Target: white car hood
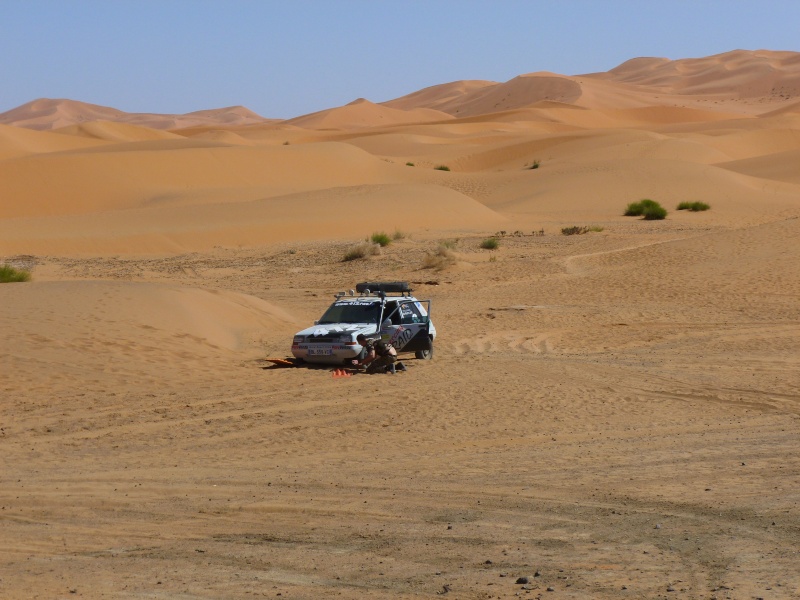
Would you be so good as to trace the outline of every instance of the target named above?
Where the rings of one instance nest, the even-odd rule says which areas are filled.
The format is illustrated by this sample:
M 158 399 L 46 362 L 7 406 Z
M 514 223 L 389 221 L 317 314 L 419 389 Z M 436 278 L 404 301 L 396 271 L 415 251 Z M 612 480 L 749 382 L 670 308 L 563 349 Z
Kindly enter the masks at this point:
M 376 331 L 376 324 L 363 323 L 359 324 L 347 323 L 315 325 L 298 332 L 294 335 L 299 336 L 305 336 L 312 342 L 314 337 L 328 336 L 334 334 L 350 333 L 355 332 L 368 334 Z

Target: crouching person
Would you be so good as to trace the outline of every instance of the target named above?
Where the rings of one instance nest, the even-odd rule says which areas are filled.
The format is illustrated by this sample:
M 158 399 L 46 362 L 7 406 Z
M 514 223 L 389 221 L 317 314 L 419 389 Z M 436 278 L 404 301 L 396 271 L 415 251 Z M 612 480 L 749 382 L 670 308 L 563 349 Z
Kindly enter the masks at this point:
M 360 359 L 355 359 L 351 362 L 357 366 L 365 366 L 367 374 L 382 373 L 390 373 L 394 374 L 396 371 L 397 353 L 393 346 L 381 340 L 375 341 L 369 340 L 363 334 L 356 337 L 358 342 L 364 348 Z M 405 369 L 400 362 L 401 370 Z

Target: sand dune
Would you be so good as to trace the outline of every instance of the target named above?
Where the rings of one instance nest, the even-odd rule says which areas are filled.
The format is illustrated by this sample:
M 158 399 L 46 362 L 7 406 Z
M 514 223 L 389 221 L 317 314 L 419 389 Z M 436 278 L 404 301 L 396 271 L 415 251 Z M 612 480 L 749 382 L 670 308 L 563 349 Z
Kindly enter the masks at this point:
M 89 378 L 95 387 L 135 388 L 147 381 L 153 385 L 173 387 L 176 379 L 189 378 L 201 381 L 208 379 L 215 363 L 234 362 L 241 352 L 260 355 L 258 337 L 264 329 L 291 335 L 296 326 L 292 316 L 260 299 L 230 292 L 202 290 L 162 284 L 100 281 L 73 281 L 69 282 L 40 282 L 22 286 L 1 286 L 0 293 L 4 309 L 3 330 L 17 341 L 12 353 L 3 350 L 1 363 L 15 373 L 14 387 L 5 389 L 7 394 L 27 388 L 45 390 L 58 386 L 81 388 Z
M 181 115 L 171 115 L 144 113 L 126 113 L 117 109 L 88 103 L 65 99 L 52 99 L 42 98 L 30 102 L 4 113 L 0 114 L 0 124 L 7 124 L 41 130 L 60 128 L 89 121 L 117 121 L 157 129 L 168 129 L 207 124 L 223 123 L 229 125 L 238 125 L 254 123 L 263 123 L 268 121 L 244 107 L 233 107 L 200 111 Z
M 0 583 L 3 597 L 184 597 L 505 598 L 525 595 L 579 598 L 800 598 L 797 558 L 800 491 L 800 126 L 797 52 L 737 51 L 699 59 L 635 58 L 606 73 L 573 76 L 533 72 L 504 82 L 464 81 L 434 86 L 379 105 L 366 100 L 281 122 L 262 119 L 241 106 L 181 115 L 132 114 L 72 101 L 37 100 L 0 117 L 0 263 L 31 271 L 32 282 L 0 284 L 0 450 Z M 317 320 L 338 291 L 379 280 L 409 281 L 437 324 L 433 361 L 404 356 L 405 373 L 334 378 L 328 368 L 277 368 L 265 358 L 289 356 L 292 334 Z M 622 216 L 626 206 L 647 197 L 669 210 L 664 221 Z M 392 242 L 364 258 L 344 260 L 349 250 L 382 231 Z M 707 212 L 677 211 L 683 201 L 704 201 Z
M 204 251 L 217 246 L 234 247 L 281 243 L 302 240 L 348 240 L 354 244 L 374 231 L 395 231 L 416 232 L 432 228 L 445 232 L 505 227 L 508 219 L 456 190 L 434 185 L 387 184 L 348 186 L 247 200 L 247 196 L 257 192 L 247 189 L 194 195 L 190 198 L 172 197 L 154 206 L 104 212 L 53 216 L 43 214 L 0 221 L 0 254 L 11 255 L 23 251 L 36 254 L 79 254 L 83 255 L 143 253 L 154 254 Z
M 0 160 L 21 156 L 93 147 L 103 145 L 99 142 L 68 136 L 63 136 L 48 132 L 38 132 L 22 128 L 0 125 Z
M 400 110 L 379 105 L 362 98 L 342 107 L 322 111 L 288 120 L 287 123 L 301 128 L 318 129 L 354 129 L 366 127 L 385 126 L 446 120 L 450 117 L 445 113 L 427 108 L 418 108 L 407 110 Z
M 627 83 L 664 88 L 673 93 L 688 94 L 710 94 L 732 96 L 739 98 L 794 96 L 800 93 L 800 63 L 795 52 L 753 51 L 733 51 L 709 57 L 671 61 L 663 59 L 633 59 L 606 73 L 590 75 Z
M 181 139 L 178 135 L 164 131 L 136 125 L 111 121 L 90 121 L 53 130 L 56 132 L 76 136 L 80 136 L 102 140 L 117 142 L 127 142 L 162 139 Z
M 245 148 L 194 139 L 178 138 L 117 145 L 106 148 L 103 152 L 73 152 L 55 157 L 47 153 L 5 161 L 0 174 L 0 184 L 7 195 L 17 200 L 0 204 L 0 214 L 6 217 L 27 217 L 81 213 L 142 207 L 153 205 L 231 202 L 303 191 L 360 185 L 407 181 L 404 171 L 351 146 L 337 143 L 295 146 Z M 35 177 L 43 171 L 50 175 L 46 178 Z

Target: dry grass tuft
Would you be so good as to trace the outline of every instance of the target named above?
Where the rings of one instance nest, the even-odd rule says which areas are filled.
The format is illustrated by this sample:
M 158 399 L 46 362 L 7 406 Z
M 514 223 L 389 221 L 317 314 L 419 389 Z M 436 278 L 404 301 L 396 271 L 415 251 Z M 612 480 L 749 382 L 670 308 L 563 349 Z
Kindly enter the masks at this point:
M 346 262 L 359 259 L 367 258 L 367 257 L 380 254 L 380 245 L 376 243 L 366 242 L 362 242 L 352 247 L 347 251 L 342 259 L 342 262 Z
M 442 270 L 455 264 L 457 259 L 455 252 L 443 244 L 438 246 L 437 251 L 427 253 L 423 262 L 423 268 L 429 269 Z

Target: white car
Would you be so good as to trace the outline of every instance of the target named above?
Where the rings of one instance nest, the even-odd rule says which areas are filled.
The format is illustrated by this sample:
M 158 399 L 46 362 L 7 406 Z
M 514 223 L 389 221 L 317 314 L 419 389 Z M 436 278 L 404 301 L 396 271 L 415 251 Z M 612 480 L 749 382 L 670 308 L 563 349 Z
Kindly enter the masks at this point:
M 418 359 L 432 359 L 436 330 L 430 318 L 430 300 L 419 300 L 411 295 L 411 290 L 407 282 L 366 282 L 357 284 L 355 291 L 337 293 L 334 302 L 314 325 L 295 334 L 291 348 L 293 356 L 311 363 L 348 364 L 362 353 L 363 348 L 355 339 L 360 333 L 373 340 L 381 339 L 392 344 L 398 353 L 414 352 Z

